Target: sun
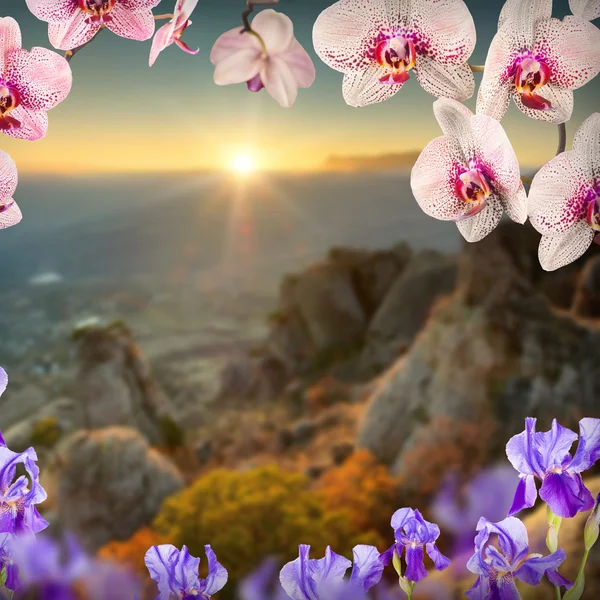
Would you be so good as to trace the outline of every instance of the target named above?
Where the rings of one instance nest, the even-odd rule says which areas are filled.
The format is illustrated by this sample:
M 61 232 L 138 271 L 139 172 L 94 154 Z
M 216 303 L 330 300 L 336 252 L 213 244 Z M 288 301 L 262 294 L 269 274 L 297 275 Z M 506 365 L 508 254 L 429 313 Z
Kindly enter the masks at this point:
M 230 165 L 231 170 L 239 175 L 248 175 L 256 171 L 258 167 L 257 163 L 253 156 L 247 153 L 244 153 L 236 155 Z

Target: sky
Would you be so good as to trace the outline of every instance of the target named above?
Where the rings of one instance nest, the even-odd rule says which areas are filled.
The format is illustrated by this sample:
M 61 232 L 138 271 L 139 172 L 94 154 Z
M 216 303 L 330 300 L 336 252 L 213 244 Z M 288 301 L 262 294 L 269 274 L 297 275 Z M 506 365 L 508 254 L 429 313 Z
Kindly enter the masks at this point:
M 250 154 L 261 169 L 299 171 L 319 169 L 330 155 L 372 155 L 419 150 L 441 133 L 432 113 L 434 97 L 423 91 L 413 77 L 395 97 L 384 103 L 359 109 L 346 106 L 341 93 L 342 74 L 330 69 L 317 58 L 312 45 L 312 27 L 319 13 L 333 3 L 329 0 L 281 0 L 277 9 L 293 19 L 296 36 L 311 55 L 317 68 L 317 80 L 310 89 L 300 91 L 296 104 L 290 109 L 281 108 L 264 90 L 256 95 L 247 91 L 245 85 L 222 87 L 214 86 L 210 50 L 218 35 L 241 24 L 240 15 L 245 6 L 243 0 L 200 0 L 184 38 L 188 45 L 202 49 L 197 56 L 188 56 L 174 46 L 162 53 L 154 67 L 147 67 L 151 42 L 132 42 L 105 31 L 71 61 L 75 81 L 70 96 L 49 114 L 50 126 L 47 137 L 36 143 L 0 136 L 0 149 L 8 151 L 17 162 L 20 172 L 74 175 L 93 173 L 227 169 L 242 155 Z M 530 120 L 512 106 L 503 123 L 524 169 L 543 165 L 554 155 L 557 141 L 556 126 Z M 495 30 L 503 0 L 466 0 L 475 20 L 478 36 L 477 47 L 469 62 L 482 65 Z M 49 46 L 47 24 L 36 19 L 26 8 L 25 0 L 1 0 L 0 16 L 16 17 L 23 32 L 24 47 Z M 575 93 L 575 112 L 568 126 L 569 144 L 576 129 L 591 113 L 600 109 L 600 76 Z M 554 16 L 569 14 L 567 0 L 555 0 Z M 175 0 L 162 0 L 154 14 L 171 12 Z M 465 103 L 474 110 L 475 97 Z M 476 74 L 477 85 L 482 74 Z

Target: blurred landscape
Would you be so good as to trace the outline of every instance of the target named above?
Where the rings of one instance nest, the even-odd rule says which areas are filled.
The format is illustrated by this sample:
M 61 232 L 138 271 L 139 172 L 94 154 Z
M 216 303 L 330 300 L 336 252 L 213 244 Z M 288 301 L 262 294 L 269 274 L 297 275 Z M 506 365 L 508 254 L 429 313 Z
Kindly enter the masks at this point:
M 199 555 L 208 540 L 229 569 L 232 585 L 220 598 L 232 598 L 235 585 L 272 555 L 281 561 L 293 558 L 299 540 L 313 545 L 317 556 L 328 543 L 347 556 L 355 543 L 374 543 L 382 550 L 390 544 L 389 517 L 398 506 L 418 506 L 445 525 L 442 548 L 456 557 L 471 550 L 474 522 L 456 527 L 434 501 L 452 473 L 459 473 L 458 487 L 498 463 L 505 465 L 504 443 L 523 428 L 524 416 L 537 416 L 545 430 L 553 417 L 575 430 L 581 416 L 599 416 L 600 374 L 596 368 L 600 343 L 600 256 L 595 248 L 578 262 L 555 273 L 543 273 L 537 260 L 538 233 L 507 221 L 480 244 L 463 244 L 454 225 L 427 218 L 413 201 L 407 171 L 376 170 L 375 165 L 409 161 L 409 154 L 372 158 L 331 158 L 323 172 L 288 175 L 263 173 L 245 175 L 198 173 L 40 179 L 23 177 L 17 197 L 26 219 L 0 236 L 0 347 L 11 385 L 2 399 L 1 428 L 11 449 L 37 448 L 49 499 L 43 506 L 54 531 L 74 530 L 88 549 L 128 565 L 144 576 L 143 554 L 148 545 L 169 541 Z M 419 598 L 449 598 L 472 583 L 460 560 L 454 569 L 422 586 Z M 500 520 L 512 493 L 497 493 L 489 506 L 471 508 Z M 517 474 L 502 468 L 484 483 L 512 491 Z M 529 520 L 533 543 L 543 550 L 545 520 L 534 512 Z M 576 522 L 566 528 L 565 542 L 577 546 Z M 577 549 L 567 570 L 576 571 Z M 590 478 L 593 493 L 600 483 Z

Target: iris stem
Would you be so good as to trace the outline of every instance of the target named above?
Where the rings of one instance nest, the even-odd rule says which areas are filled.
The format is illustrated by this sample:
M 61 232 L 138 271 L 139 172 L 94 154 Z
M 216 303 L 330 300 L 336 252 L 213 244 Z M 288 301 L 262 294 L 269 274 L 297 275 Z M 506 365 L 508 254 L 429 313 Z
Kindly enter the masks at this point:
M 566 148 L 566 123 L 562 123 L 558 125 L 559 141 L 557 151 L 557 155 L 558 155 L 564 152 Z
M 555 588 L 556 600 L 561 600 L 561 593 L 560 588 L 559 586 L 555 586 Z
M 279 0 L 247 0 L 246 4 L 248 8 L 242 13 L 242 21 L 244 26 L 241 33 L 248 32 L 253 32 L 249 21 L 249 18 L 253 11 L 255 6 L 273 6 L 278 4 Z
M 485 68 L 485 66 L 483 65 L 471 65 L 470 63 L 469 67 L 470 66 L 472 72 L 484 72 Z
M 105 27 L 104 23 L 97 33 L 87 42 L 78 47 L 71 50 L 66 51 L 65 55 L 65 59 L 70 62 L 75 54 L 76 54 L 84 48 L 94 40 Z

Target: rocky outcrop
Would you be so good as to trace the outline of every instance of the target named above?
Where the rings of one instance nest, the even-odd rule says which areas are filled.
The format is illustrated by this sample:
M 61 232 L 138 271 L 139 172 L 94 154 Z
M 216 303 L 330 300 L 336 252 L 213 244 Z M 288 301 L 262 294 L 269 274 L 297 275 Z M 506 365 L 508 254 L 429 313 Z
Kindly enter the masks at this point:
M 28 419 L 47 404 L 48 400 L 46 393 L 39 387 L 33 384 L 28 383 L 19 389 L 14 389 L 11 385 L 2 399 L 2 408 L 0 414 L 0 427 L 2 431 L 6 431 L 12 426 L 23 420 Z
M 575 315 L 585 318 L 600 318 L 600 256 L 595 256 L 589 260 L 578 278 L 572 309 Z
M 486 418 L 492 422 L 481 429 L 481 438 L 485 443 L 480 456 L 470 456 L 471 460 L 480 460 L 484 453 L 501 453 L 503 445 L 510 436 L 522 430 L 525 416 L 540 417 L 540 427 L 548 427 L 555 416 L 563 425 L 576 427 L 581 416 L 599 417 L 600 372 L 596 367 L 600 359 L 600 330 L 575 321 L 570 315 L 556 312 L 538 288 L 524 254 L 515 254 L 512 232 L 503 226 L 478 244 L 466 245 L 460 259 L 457 291 L 453 297 L 437 308 L 410 351 L 389 370 L 372 396 L 359 435 L 359 443 L 401 473 L 405 471 L 405 463 L 417 440 L 431 427 L 438 426 L 440 419 L 457 422 L 483 423 Z
M 154 445 L 165 442 L 162 427 L 163 420 L 172 420 L 172 409 L 171 404 L 154 377 L 150 364 L 134 341 L 131 332 L 124 324 L 118 322 L 107 326 L 94 325 L 83 328 L 75 334 L 78 346 L 79 371 L 76 384 L 76 399 L 83 426 L 94 429 L 117 425 L 132 427 L 140 432 Z
M 457 271 L 457 260 L 434 251 L 424 251 L 415 256 L 403 273 L 397 277 L 390 289 L 382 300 L 369 325 L 366 336 L 366 342 L 361 361 L 365 372 L 379 372 L 409 348 L 428 317 L 437 299 L 451 293 L 455 287 Z
M 111 540 L 124 540 L 153 519 L 165 498 L 181 489 L 184 485 L 181 475 L 171 462 L 149 446 L 147 441 L 133 429 L 121 427 L 113 427 L 94 431 L 81 430 L 64 442 L 60 450 L 62 466 L 58 478 L 58 505 L 60 521 L 69 530 L 73 531 L 89 550 L 93 551 Z

